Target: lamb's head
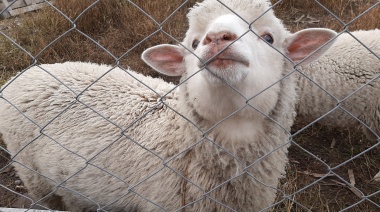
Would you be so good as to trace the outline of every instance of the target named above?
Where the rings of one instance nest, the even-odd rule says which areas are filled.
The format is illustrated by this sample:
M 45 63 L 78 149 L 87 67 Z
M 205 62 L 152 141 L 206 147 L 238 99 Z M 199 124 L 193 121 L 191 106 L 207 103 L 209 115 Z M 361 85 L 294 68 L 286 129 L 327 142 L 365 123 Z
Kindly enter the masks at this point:
M 322 54 L 327 48 L 320 50 L 307 60 L 303 61 L 311 53 L 335 36 L 335 32 L 325 29 L 304 30 L 294 34 L 288 32 L 270 8 L 270 4 L 265 0 L 218 1 L 212 0 L 207 0 L 194 6 L 188 14 L 189 22 L 189 27 L 184 40 L 180 45 L 159 45 L 146 50 L 142 56 L 144 61 L 159 72 L 171 76 L 182 76 L 181 90 L 192 105 L 203 118 L 219 120 L 240 109 L 248 103 L 265 114 L 269 114 L 275 106 L 279 96 L 280 85 L 276 82 L 292 71 L 291 60 L 295 63 L 302 61 L 308 62 Z M 239 112 L 242 116 L 250 118 L 255 112 L 243 114 Z

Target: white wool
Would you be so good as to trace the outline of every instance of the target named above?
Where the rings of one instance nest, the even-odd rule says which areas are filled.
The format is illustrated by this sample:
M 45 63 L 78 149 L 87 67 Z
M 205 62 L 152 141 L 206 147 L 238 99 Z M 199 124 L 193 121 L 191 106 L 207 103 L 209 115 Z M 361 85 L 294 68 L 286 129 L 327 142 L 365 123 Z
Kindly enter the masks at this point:
M 380 41 L 380 30 L 376 29 L 367 31 L 355 31 L 350 34 L 346 33 L 339 36 L 328 52 L 317 61 L 301 67 L 300 71 L 312 80 L 311 81 L 305 77 L 300 75 L 298 82 L 297 92 L 299 96 L 299 100 L 296 109 L 298 115 L 297 120 L 304 122 L 312 122 L 323 116 L 325 116 L 317 122 L 329 126 L 347 128 L 353 128 L 360 125 L 369 140 L 379 140 L 380 136 Z M 374 178 L 379 179 L 380 171 Z M 341 100 L 344 100 L 337 109 L 336 108 Z M 358 120 L 364 123 L 363 126 Z M 327 90 L 327 93 L 321 89 Z
M 160 45 L 147 49 L 142 55 L 143 60 L 158 71 L 171 76 L 182 76 L 180 85 L 178 89 L 162 80 L 144 76 L 128 69 L 88 63 L 72 62 L 57 64 L 34 66 L 1 88 L 2 96 L 0 100 L 0 130 L 7 147 L 14 157 L 14 164 L 33 199 L 50 208 L 77 211 L 109 210 L 114 211 L 171 211 L 184 209 L 188 211 L 258 211 L 270 206 L 275 200 L 278 181 L 284 175 L 291 127 L 295 114 L 296 92 L 292 65 L 284 56 L 297 62 L 335 35 L 334 31 L 322 29 L 305 30 L 291 35 L 273 14 L 267 1 L 222 1 L 241 17 L 237 16 L 217 1 L 206 0 L 189 11 L 189 29 L 181 45 Z M 261 39 L 273 37 L 273 42 L 268 43 Z M 318 42 L 304 42 L 316 36 Z M 194 41 L 199 41 L 198 47 L 194 47 Z M 253 23 L 265 11 L 265 15 Z M 320 57 L 321 52 L 312 57 Z M 299 47 L 306 47 L 300 52 Z
M 300 71 L 316 83 L 312 83 L 309 79 L 300 75 L 298 82 L 298 86 L 299 102 L 297 106 L 297 112 L 300 120 L 308 122 L 313 121 L 324 115 L 336 107 L 338 102 L 353 94 L 343 102 L 340 106 L 352 113 L 353 117 L 339 108 L 335 111 L 324 117 L 319 123 L 340 127 L 354 127 L 360 124 L 353 116 L 357 118 L 373 130 L 374 132 L 363 126 L 365 132 L 369 139 L 379 138 L 380 134 L 380 100 L 379 96 L 380 90 L 379 76 L 380 72 L 380 29 L 367 31 L 357 31 L 351 32 L 352 35 L 345 33 L 336 38 L 335 43 L 326 54 L 313 63 L 301 67 Z M 354 94 L 355 91 L 367 83 L 370 83 Z M 325 89 L 329 94 L 322 90 Z

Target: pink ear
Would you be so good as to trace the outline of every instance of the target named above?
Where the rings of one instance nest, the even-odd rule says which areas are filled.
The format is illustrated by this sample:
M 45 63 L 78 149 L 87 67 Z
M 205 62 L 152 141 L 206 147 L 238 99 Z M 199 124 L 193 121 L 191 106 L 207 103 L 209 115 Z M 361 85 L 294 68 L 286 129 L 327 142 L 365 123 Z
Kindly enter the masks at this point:
M 310 29 L 302 30 L 294 34 L 286 40 L 287 50 L 288 50 L 287 55 L 294 63 L 298 63 L 307 58 L 302 64 L 308 63 L 314 61 L 325 53 L 331 46 L 333 42 L 326 43 L 335 37 L 337 33 L 331 30 L 327 29 L 321 29 L 317 28 L 315 29 Z M 318 52 L 312 53 L 315 51 L 324 44 L 327 44 L 322 48 L 317 51 Z
M 183 53 L 180 47 L 175 45 L 163 44 L 165 45 L 160 45 L 152 47 L 144 51 L 142 55 L 142 59 L 150 66 L 157 71 L 163 74 L 170 76 L 180 76 L 186 71 L 183 59 Z

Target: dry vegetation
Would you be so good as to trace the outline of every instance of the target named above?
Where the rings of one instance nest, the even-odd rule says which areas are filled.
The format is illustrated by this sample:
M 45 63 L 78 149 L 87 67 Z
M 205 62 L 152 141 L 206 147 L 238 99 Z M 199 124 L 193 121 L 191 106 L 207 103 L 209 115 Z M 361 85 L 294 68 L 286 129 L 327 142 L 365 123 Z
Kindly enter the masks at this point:
M 143 50 L 150 46 L 161 43 L 175 42 L 162 32 L 157 32 L 162 22 L 162 30 L 181 41 L 187 25 L 185 17 L 188 8 L 193 5 L 194 0 L 188 2 L 167 20 L 164 20 L 175 11 L 183 3 L 177 0 L 159 1 L 150 1 L 138 0 L 133 2 L 151 16 L 147 16 L 135 6 L 123 0 L 104 0 L 99 2 L 82 14 L 82 12 L 92 4 L 95 0 L 58 0 L 55 5 L 71 21 L 52 8 L 47 8 L 32 14 L 21 15 L 22 22 L 18 25 L 13 25 L 11 30 L 5 30 L 8 36 L 32 55 L 36 57 L 39 63 L 54 63 L 66 61 L 89 61 L 97 63 L 116 64 L 116 58 L 120 58 L 120 64 L 131 67 L 136 70 L 145 74 L 157 76 L 155 72 L 149 70 L 146 65 L 141 62 L 140 55 Z M 6 78 L 18 71 L 33 64 L 33 59 L 26 53 L 18 48 L 4 37 L 0 36 L 1 47 L 0 68 L 2 78 Z M 61 37 L 58 41 L 54 42 L 57 37 Z M 144 41 L 148 36 L 152 37 Z M 100 48 L 98 44 L 105 48 Z
M 278 6 L 276 6 L 275 10 L 277 14 L 284 22 L 288 26 L 291 31 L 294 31 L 310 27 L 326 27 L 340 32 L 346 29 L 351 31 L 358 30 L 367 30 L 376 28 L 380 28 L 380 6 L 375 6 L 375 4 L 379 2 L 375 0 L 319 0 L 319 5 L 316 0 L 286 0 L 280 2 Z M 297 21 L 304 14 L 304 19 Z M 279 2 L 278 0 L 272 0 L 273 3 Z M 369 10 L 368 13 L 364 11 Z M 322 4 L 326 9 L 321 6 Z
M 75 26 L 61 14 L 52 8 L 46 8 L 40 11 L 19 16 L 21 17 L 0 21 L 7 25 L 0 30 L 37 59 L 38 63 L 53 63 L 67 61 L 89 61 L 97 63 L 115 64 L 118 60 L 123 66 L 129 66 L 140 72 L 157 77 L 157 73 L 150 70 L 139 58 L 142 51 L 150 46 L 162 43 L 173 43 L 177 42 L 164 33 L 159 31 L 160 27 L 167 33 L 180 41 L 186 29 L 185 15 L 188 7 L 193 6 L 194 0 L 189 1 L 175 13 L 173 12 L 184 2 L 179 0 L 160 0 L 150 1 L 138 0 L 132 1 L 152 17 L 147 16 L 140 10 L 126 1 L 120 0 L 103 0 L 92 7 L 82 15 L 79 15 L 95 1 L 91 0 L 57 0 L 55 6 L 71 20 L 75 21 Z M 380 190 L 380 185 L 370 180 L 379 170 L 376 164 L 380 164 L 379 152 L 377 148 L 370 151 L 353 160 L 349 159 L 375 144 L 363 138 L 361 132 L 351 129 L 329 129 L 316 124 L 294 137 L 295 144 L 290 149 L 290 162 L 286 178 L 281 183 L 281 188 L 290 200 L 283 201 L 276 207 L 274 211 L 304 211 L 308 208 L 314 211 L 337 211 L 362 201 L 357 195 L 343 180 L 350 182 L 349 170 L 351 170 L 355 179 L 357 188 L 367 195 Z M 324 9 L 314 0 L 285 0 L 275 6 L 275 11 L 288 27 L 292 31 L 310 27 L 324 27 L 331 28 L 337 31 L 380 28 L 380 5 L 363 14 L 367 10 L 377 2 L 377 0 L 320 0 L 319 2 L 337 16 L 335 17 Z M 34 60 L 29 54 L 20 49 L 5 37 L 0 35 L 0 86 L 7 79 L 18 71 L 33 64 Z M 366 199 L 348 211 L 378 211 L 379 209 Z M 0 196 L 0 206 L 12 206 L 14 199 L 14 194 L 2 191 L 1 194 L 10 196 Z M 11 188 L 15 187 L 14 183 L 8 181 L 8 173 L 2 172 L 0 176 L 0 183 Z M 351 161 L 332 171 L 340 176 L 330 175 L 327 165 L 333 167 L 347 160 Z M 6 165 L 5 152 L 0 155 L 0 169 Z M 380 205 L 380 196 L 375 194 L 368 199 Z M 298 123 L 294 128 L 294 132 L 304 127 L 306 123 Z M 164 78 L 176 82 L 176 78 Z M 303 150 L 313 153 L 318 159 Z M 282 200 L 282 194 L 279 194 L 278 201 Z M 174 16 L 165 20 L 172 12 Z M 272 0 L 273 4 L 279 0 Z M 296 192 L 306 187 L 303 191 Z M 160 25 L 151 19 L 155 19 Z

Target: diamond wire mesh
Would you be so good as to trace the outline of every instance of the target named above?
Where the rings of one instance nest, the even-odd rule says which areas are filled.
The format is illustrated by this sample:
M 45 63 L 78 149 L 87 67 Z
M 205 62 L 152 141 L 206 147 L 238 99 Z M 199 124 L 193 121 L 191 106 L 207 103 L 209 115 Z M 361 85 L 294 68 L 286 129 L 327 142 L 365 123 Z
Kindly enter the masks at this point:
M 306 155 L 324 166 L 328 170 L 312 182 L 301 186 L 292 192 L 283 190 L 284 187 L 275 188 L 279 194 L 275 203 L 262 210 L 286 210 L 281 206 L 288 202 L 297 207 L 297 211 L 312 211 L 313 207 L 302 202 L 302 199 L 296 199 L 296 196 L 303 195 L 309 189 L 317 185 L 322 181 L 332 177 L 336 178 L 343 186 L 352 190 L 359 197 L 357 202 L 341 207 L 341 211 L 349 211 L 364 202 L 374 208 L 380 208 L 378 197 L 379 189 L 369 193 L 358 188 L 346 177 L 337 172 L 339 168 L 348 164 L 354 160 L 377 149 L 379 144 L 379 132 L 367 125 L 360 117 L 356 117 L 350 110 L 344 107 L 343 103 L 359 92 L 377 82 L 380 77 L 379 73 L 342 98 L 335 97 L 332 93 L 303 73 L 303 69 L 296 65 L 294 71 L 288 75 L 297 73 L 320 88 L 319 92 L 323 92 L 335 99 L 337 105 L 325 114 L 294 132 L 289 132 L 289 142 L 267 153 L 257 161 L 247 166 L 237 157 L 219 144 L 208 138 L 207 134 L 221 123 L 245 108 L 250 107 L 264 115 L 266 115 L 247 102 L 264 92 L 267 88 L 255 96 L 247 98 L 237 90 L 230 85 L 235 92 L 246 100 L 247 105 L 223 119 L 208 129 L 202 129 L 192 122 L 192 124 L 201 136 L 193 145 L 168 158 L 161 156 L 153 150 L 141 144 L 130 135 L 128 130 L 142 120 L 148 118 L 150 114 L 162 107 L 170 108 L 175 114 L 191 122 L 186 116 L 176 111 L 171 105 L 166 102 L 166 98 L 171 95 L 175 88 L 185 82 L 185 80 L 167 92 L 161 93 L 152 88 L 143 81 L 133 75 L 125 66 L 121 65 L 121 60 L 132 52 L 143 43 L 159 33 L 163 33 L 175 43 L 180 43 L 179 39 L 164 30 L 164 26 L 181 8 L 188 7 L 189 1 L 183 1 L 162 21 L 158 21 L 145 11 L 137 4 L 132 1 L 126 1 L 139 10 L 141 15 L 151 20 L 156 26 L 157 30 L 135 44 L 119 57 L 112 53 L 95 39 L 78 29 L 77 23 L 85 13 L 91 13 L 91 9 L 97 5 L 102 0 L 97 0 L 92 3 L 79 15 L 75 19 L 71 19 L 64 13 L 47 0 L 46 3 L 69 22 L 71 27 L 52 41 L 36 54 L 32 54 L 8 35 L 0 30 L 0 34 L 9 42 L 24 52 L 33 61 L 29 67 L 19 73 L 4 86 L 0 90 L 0 100 L 4 101 L 16 110 L 38 129 L 39 135 L 25 144 L 18 152 L 12 155 L 11 160 L 6 166 L 0 168 L 4 170 L 16 163 L 22 166 L 34 174 L 40 175 L 55 183 L 55 188 L 42 199 L 33 199 L 24 194 L 13 189 L 4 184 L 0 184 L 2 188 L 30 200 L 30 208 L 38 206 L 45 209 L 50 209 L 43 204 L 44 199 L 53 195 L 59 189 L 64 189 L 73 193 L 97 206 L 99 212 L 111 209 L 113 204 L 131 195 L 135 195 L 149 204 L 155 205 L 157 209 L 166 210 L 166 208 L 158 204 L 153 200 L 135 191 L 137 187 L 152 179 L 163 170 L 169 170 L 175 173 L 187 183 L 197 187 L 203 195 L 191 202 L 186 202 L 178 211 L 185 210 L 187 206 L 194 205 L 198 202 L 207 199 L 221 205 L 226 209 L 234 211 L 234 209 L 214 198 L 211 193 L 221 187 L 246 174 L 255 179 L 255 176 L 247 170 L 260 160 L 291 143 L 293 147 L 301 150 Z M 374 134 L 378 142 L 374 143 L 363 151 L 338 164 L 332 165 L 324 161 L 320 156 L 305 148 L 294 140 L 297 136 L 328 115 L 337 110 L 342 110 Z M 79 89 L 62 81 L 47 69 L 40 65 L 39 58 L 46 50 L 73 31 L 83 36 L 109 55 L 113 60 L 113 67 L 108 70 L 83 88 Z M 120 68 L 128 75 L 132 76 L 135 80 L 160 97 L 159 101 L 155 103 L 153 107 L 137 117 L 127 126 L 121 126 L 106 115 L 85 99 L 87 92 L 101 80 L 102 80 L 116 68 Z M 67 104 L 63 106 L 61 111 L 53 116 L 49 121 L 43 124 L 40 120 L 35 120 L 15 104 L 3 96 L 3 92 L 10 85 L 31 68 L 35 66 L 41 68 L 42 71 L 50 76 L 52 80 L 65 87 L 73 98 Z M 171 167 L 171 162 L 175 161 L 179 155 L 186 154 L 195 146 L 202 142 L 209 142 L 222 150 L 245 167 L 243 172 L 208 191 L 206 191 L 195 183 L 190 181 L 185 174 Z M 49 126 L 60 119 L 63 113 L 78 105 L 83 106 L 107 125 L 112 125 L 115 129 L 116 134 L 114 139 L 98 149 L 96 153 L 90 156 L 83 156 L 79 153 L 65 146 L 60 137 L 49 135 Z M 60 146 L 62 150 L 78 158 L 84 166 L 60 182 L 55 181 L 34 168 L 18 162 L 17 156 L 41 137 L 45 137 Z M 128 182 L 118 175 L 96 163 L 96 159 L 109 149 L 112 145 L 124 139 L 150 153 L 152 158 L 160 163 L 157 169 L 151 172 L 140 181 L 132 183 Z M 113 201 L 103 205 L 72 188 L 66 187 L 65 183 L 73 179 L 85 169 L 90 169 L 90 167 L 97 171 L 104 172 L 106 176 L 117 179 L 125 189 L 122 195 L 115 197 Z M 365 11 L 350 21 L 346 23 L 335 14 L 327 9 L 320 1 L 314 1 L 330 13 L 334 18 L 344 25 L 344 30 L 339 34 L 348 33 L 380 61 L 379 55 L 349 31 L 349 25 L 378 6 L 380 2 L 375 3 Z M 279 4 L 287 1 L 279 1 L 273 4 L 274 8 Z M 286 131 L 281 125 L 277 123 L 281 129 Z M 5 148 L 1 149 L 11 155 Z M 18 2 L 14 0 L 12 3 Z M 282 79 L 275 83 L 279 83 Z

